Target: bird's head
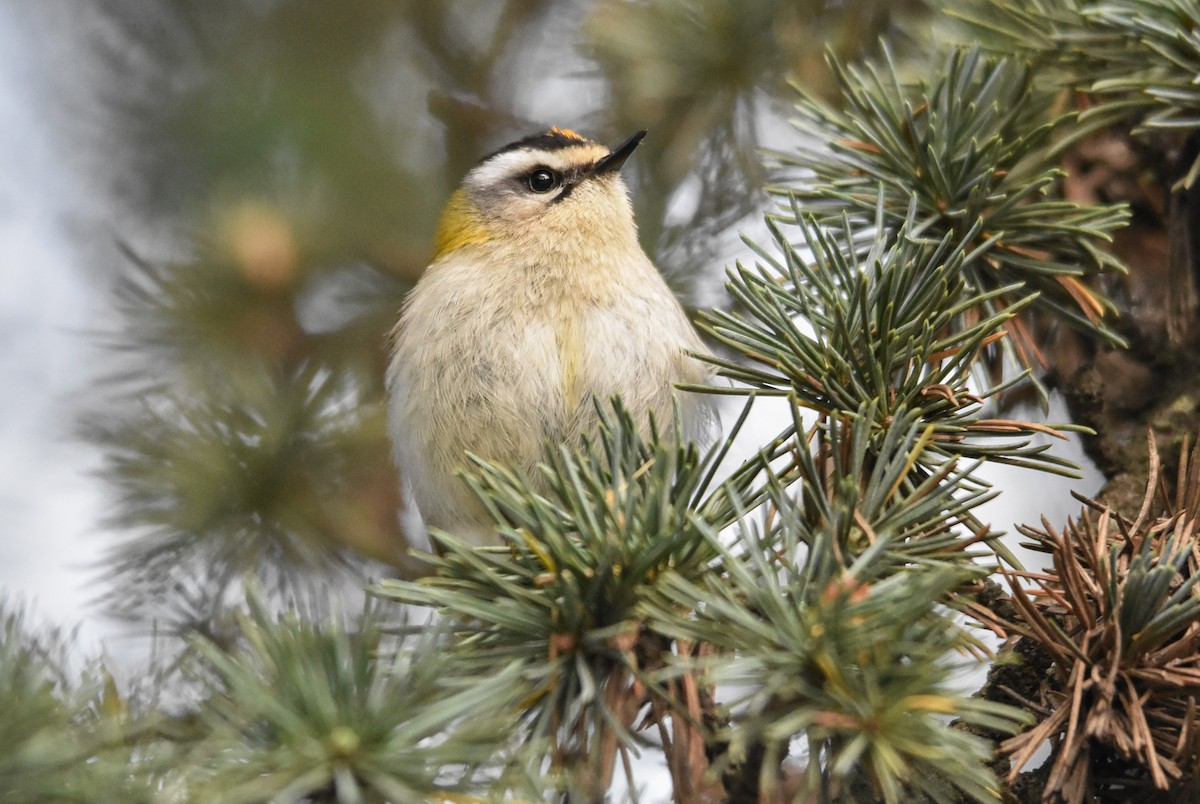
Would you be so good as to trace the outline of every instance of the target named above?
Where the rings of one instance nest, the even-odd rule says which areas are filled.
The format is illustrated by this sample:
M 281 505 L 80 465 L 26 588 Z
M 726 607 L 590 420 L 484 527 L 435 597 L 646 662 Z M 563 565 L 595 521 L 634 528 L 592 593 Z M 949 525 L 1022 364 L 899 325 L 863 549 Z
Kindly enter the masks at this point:
M 569 130 L 554 128 L 507 145 L 481 160 L 464 178 L 462 185 L 449 201 L 441 219 L 435 243 L 436 258 L 465 247 L 501 243 L 550 250 L 563 238 L 582 242 L 593 238 L 610 246 L 636 242 L 636 230 L 625 184 L 619 171 L 647 132 L 640 131 L 612 150 Z

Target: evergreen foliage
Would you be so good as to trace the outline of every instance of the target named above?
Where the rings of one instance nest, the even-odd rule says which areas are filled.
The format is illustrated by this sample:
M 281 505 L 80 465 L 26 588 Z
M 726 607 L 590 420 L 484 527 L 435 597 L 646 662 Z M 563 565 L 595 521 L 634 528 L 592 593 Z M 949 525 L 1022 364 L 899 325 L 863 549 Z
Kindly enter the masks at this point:
M 716 550 L 704 536 L 707 527 L 698 509 L 711 476 L 715 454 L 700 457 L 695 445 L 682 441 L 678 422 L 670 435 L 641 440 L 636 423 L 619 405 L 610 413 L 600 408 L 603 422 L 599 439 L 577 453 L 561 445 L 542 469 L 547 492 L 541 495 L 505 468 L 477 461 L 468 482 L 501 525 L 502 549 L 473 548 L 444 533 L 433 534 L 444 555 L 429 557 L 436 574 L 416 582 L 383 582 L 377 593 L 410 604 L 433 606 L 464 620 L 449 660 L 475 673 L 488 674 L 500 663 L 514 662 L 520 668 L 525 704 L 513 712 L 514 719 L 526 724 L 533 746 L 545 746 L 552 766 L 567 771 L 566 785 L 595 798 L 609 786 L 615 754 L 636 750 L 634 719 L 652 696 L 671 702 L 673 693 L 653 678 L 669 655 L 670 645 L 647 621 L 645 608 L 659 596 L 666 577 L 700 578 L 710 573 Z
M 1128 792 L 1151 787 L 1195 794 L 1198 784 L 1191 767 L 1197 755 L 1197 738 L 1192 730 L 1194 702 L 1190 692 L 1200 680 L 1200 596 L 1194 591 L 1200 575 L 1195 546 L 1197 505 L 1200 501 L 1200 450 L 1184 448 L 1174 499 L 1157 499 L 1158 457 L 1150 439 L 1151 479 L 1142 509 L 1132 522 L 1089 499 L 1084 513 L 1060 531 L 1047 524 L 1021 529 L 1036 548 L 1052 556 L 1055 573 L 1032 578 L 1036 591 L 1025 590 L 1013 575 L 1012 596 L 1021 616 L 1020 631 L 1054 658 L 1055 688 L 1070 693 L 1065 697 L 1044 688 L 1040 698 L 1048 713 L 1036 727 L 1006 742 L 1002 749 L 1014 755 L 1014 770 L 1020 770 L 1047 738 L 1055 745 L 1045 790 L 1069 800 L 1082 800 L 1094 783 L 1092 767 L 1105 768 L 1127 762 L 1141 767 L 1150 780 L 1130 774 Z
M 1004 328 L 1033 298 L 1020 299 L 986 318 L 976 315 L 964 326 L 964 315 L 1023 287 L 1019 284 L 969 293 L 966 278 L 989 255 L 991 242 L 978 249 L 969 249 L 979 233 L 979 222 L 956 241 L 948 232 L 938 243 L 915 238 L 914 208 L 891 242 L 881 238 L 861 257 L 846 247 L 854 231 L 845 217 L 838 228 L 822 229 L 816 219 L 800 211 L 800 199 L 792 196 L 792 211 L 811 257 L 794 250 L 779 227 L 772 226 L 776 255 L 756 247 L 765 262 L 753 269 L 740 266 L 730 274 L 729 294 L 748 314 L 715 312 L 705 313 L 702 325 L 719 341 L 738 351 L 743 360 L 717 360 L 723 375 L 768 395 L 794 395 L 801 406 L 833 418 L 852 415 L 869 403 L 880 431 L 905 410 L 917 410 L 929 429 L 929 449 L 914 462 L 930 472 L 951 455 L 1043 468 L 1064 468 L 1062 461 L 1046 454 L 1047 446 L 1031 446 L 1028 437 L 1035 432 L 1058 434 L 1046 426 L 978 416 L 983 401 L 1004 390 L 1004 385 L 971 392 L 972 373 L 987 345 L 1001 339 Z M 882 223 L 884 203 L 880 200 L 875 224 Z M 981 439 L 1007 439 L 995 445 Z
M 1027 718 L 1007 706 L 954 693 L 946 683 L 949 654 L 972 640 L 936 605 L 963 580 L 951 566 L 898 572 L 871 565 L 887 550 L 874 551 L 857 562 L 846 577 L 831 579 L 811 570 L 805 558 L 764 562 L 775 541 L 748 537 L 746 564 L 729 555 L 730 574 L 699 586 L 675 578 L 670 589 L 680 607 L 704 600 L 695 620 L 679 622 L 681 632 L 719 647 L 724 654 L 706 665 L 713 683 L 744 691 L 723 705 L 729 720 L 715 735 L 728 743 L 727 762 L 742 762 L 755 745 L 765 746 L 758 786 L 769 796 L 777 794 L 779 763 L 792 740 L 803 737 L 809 761 L 801 786 L 811 795 L 841 800 L 865 793 L 889 802 L 910 801 L 923 796 L 935 801 L 996 800 L 1000 784 L 986 766 L 992 747 L 986 739 L 946 727 L 946 717 L 1007 733 Z M 796 557 L 796 541 L 782 524 L 784 553 Z M 857 581 L 858 574 L 883 576 L 876 584 Z M 820 542 L 811 549 L 830 549 Z
M 661 111 L 678 155 L 651 174 L 645 226 L 675 271 L 704 252 L 687 227 L 710 234 L 744 214 L 769 171 L 768 237 L 726 275 L 727 304 L 697 316 L 725 385 L 686 390 L 743 400 L 743 411 L 712 446 L 685 442 L 678 421 L 641 431 L 618 400 L 597 400 L 604 426 L 589 444 L 550 444 L 536 480 L 473 457 L 462 478 L 494 518 L 503 547 L 477 549 L 441 532 L 413 577 L 380 418 L 383 336 L 422 249 L 381 235 L 381 216 L 411 235 L 432 217 L 404 213 L 436 173 L 393 158 L 378 176 L 330 141 L 330 117 L 304 125 L 318 101 L 357 118 L 346 141 L 386 158 L 357 87 L 356 34 L 377 45 L 398 30 L 408 74 L 439 85 L 428 106 L 451 130 L 442 183 L 454 182 L 485 128 L 515 105 L 493 79 L 555 21 L 549 3 L 502 3 L 465 47 L 452 8 L 369 3 L 361 19 L 290 2 L 237 17 L 264 26 L 268 53 L 306 30 L 338 33 L 325 73 L 292 54 L 258 73 L 234 68 L 267 56 L 198 8 L 187 23 L 236 55 L 215 72 L 246 109 L 198 78 L 173 119 L 237 119 L 194 151 L 214 166 L 210 202 L 224 199 L 254 153 L 253 190 L 293 201 L 236 203 L 214 216 L 195 261 L 154 265 L 137 258 L 118 289 L 129 369 L 105 386 L 123 404 L 91 416 L 87 434 L 106 449 L 120 537 L 106 562 L 109 610 L 184 641 L 155 672 L 154 695 L 126 694 L 102 671 L 73 680 L 62 634 L 34 634 L 18 605 L 0 605 L 0 799 L 16 801 L 222 801 L 603 800 L 623 773 L 635 797 L 639 755 L 665 761 L 677 801 L 1002 801 L 1028 783 L 1073 803 L 1110 792 L 1195 790 L 1200 751 L 1196 506 L 1200 506 L 1200 450 L 1184 449 L 1172 497 L 1151 446 L 1151 479 L 1136 517 L 1093 503 L 1078 521 L 1020 529 L 1053 561 L 1046 571 L 1022 568 L 976 511 L 997 493 L 979 475 L 985 463 L 1074 476 L 1046 439 L 1087 428 L 1005 418 L 1000 397 L 1021 383 L 1043 383 L 1048 338 L 1070 328 L 1092 349 L 1118 348 L 1122 294 L 1108 292 L 1126 268 L 1109 247 L 1129 215 L 1117 200 L 1093 205 L 1065 198 L 1063 153 L 1104 126 L 1168 141 L 1176 190 L 1195 184 L 1199 12 L 1190 0 L 972 2 L 956 9 L 955 35 L 969 42 L 866 56 L 852 43 L 828 62 L 837 98 L 802 92 L 788 146 L 774 149 L 765 169 L 748 157 L 760 99 L 813 59 L 789 4 L 692 3 L 595 0 L 579 29 L 604 81 L 648 116 Z M 1032 655 L 1045 670 L 1023 691 L 992 681 L 975 697 L 962 680 L 992 658 L 981 628 L 1017 645 L 993 671 Z M 730 458 L 759 399 L 783 400 L 788 417 L 738 465 Z M 384 573 L 362 618 L 329 615 L 330 586 L 362 587 Z M 349 210 L 354 224 L 326 242 L 307 223 Z M 670 213 L 672 195 L 690 184 L 701 189 L 695 216 Z M 875 31 L 891 32 L 896 19 L 868 2 Z M 371 207 L 389 181 L 405 187 L 386 207 Z M 1045 769 L 1023 773 L 1034 752 L 1049 744 Z M 279 149 L 272 125 L 301 120 Z M 1005 592 L 981 593 L 995 574 L 1010 581 Z M 360 183 L 371 214 L 353 212 Z
M 1025 53 L 1037 61 L 1043 79 L 1088 95 L 1091 100 L 1080 117 L 1081 133 L 1113 126 L 1124 126 L 1136 133 L 1164 132 L 1188 136 L 1200 125 L 1200 89 L 1195 80 L 1200 68 L 1200 9 L 1191 0 L 1121 0 L 1091 3 L 1078 0 L 1035 0 L 1029 3 L 970 3 L 951 12 L 963 20 L 965 27 L 998 53 Z M 1176 187 L 1190 188 L 1200 174 L 1200 154 L 1185 156 Z
M 302 590 L 318 567 L 324 577 L 355 570 L 363 562 L 340 548 L 330 532 L 354 520 L 354 491 L 343 482 L 345 462 L 368 455 L 374 445 L 364 431 L 380 413 L 328 374 L 305 369 L 285 378 L 263 368 L 256 376 L 245 375 L 231 392 L 220 391 L 198 397 L 164 394 L 125 420 L 96 426 L 92 436 L 109 447 L 110 475 L 119 487 L 122 513 L 113 523 L 132 536 L 113 548 L 108 573 L 121 582 L 110 597 L 114 612 L 133 618 L 148 618 L 157 613 L 163 625 L 178 625 L 182 634 L 197 624 L 189 613 L 199 610 L 199 622 L 211 617 L 217 602 L 236 591 L 247 572 L 257 572 L 272 591 Z M 180 621 L 161 615 L 167 605 L 179 611 Z M 180 590 L 198 590 L 198 597 L 190 600 L 179 595 Z
M 517 702 L 503 691 L 514 688 L 515 668 L 492 668 L 491 685 L 481 685 L 443 652 L 436 632 L 408 644 L 391 645 L 384 639 L 378 617 L 369 612 L 349 630 L 334 618 L 323 623 L 303 622 L 294 614 L 276 620 L 257 596 L 252 595 L 239 646 L 232 651 L 208 641 L 200 642 L 197 672 L 204 679 L 205 697 L 199 713 L 204 738 L 195 745 L 183 782 L 189 800 L 230 802 L 287 801 L 327 798 L 345 802 L 426 800 L 457 791 L 482 791 L 496 779 L 479 768 L 497 764 L 509 735 L 495 726 Z
M 989 58 L 976 49 L 953 49 L 929 81 L 903 83 L 893 64 L 838 68 L 843 105 L 834 108 L 810 98 L 798 105 L 797 126 L 823 145 L 777 155 L 790 180 L 778 189 L 793 199 L 783 214 L 794 221 L 800 208 L 824 225 L 836 225 L 844 214 L 857 215 L 859 240 L 897 231 L 916 207 L 911 234 L 936 240 L 947 237 L 957 246 L 989 245 L 987 256 L 964 264 L 961 281 L 981 295 L 973 317 L 985 317 L 1032 299 L 1036 307 L 1065 322 L 1110 339 L 1117 338 L 1102 319 L 1113 310 L 1112 304 L 1079 279 L 1095 273 L 1120 269 L 1119 261 L 1102 247 L 1126 216 L 1120 207 L 1084 207 L 1052 196 L 1053 186 L 1064 175 L 1048 154 L 1049 137 L 1071 118 L 1052 115 L 1045 96 L 1032 91 L 1028 68 L 1010 59 Z M 1005 326 L 1011 337 L 1007 342 L 1023 368 L 1038 365 L 1036 343 L 1015 320 Z M 880 195 L 884 218 L 876 230 L 866 225 Z
M 102 667 L 78 677 L 70 670 L 75 661 L 70 654 L 71 635 L 33 624 L 24 606 L 0 599 L 0 788 L 6 800 L 16 802 L 151 801 L 146 767 L 133 768 L 126 740 L 135 738 L 137 731 L 130 728 L 113 680 Z

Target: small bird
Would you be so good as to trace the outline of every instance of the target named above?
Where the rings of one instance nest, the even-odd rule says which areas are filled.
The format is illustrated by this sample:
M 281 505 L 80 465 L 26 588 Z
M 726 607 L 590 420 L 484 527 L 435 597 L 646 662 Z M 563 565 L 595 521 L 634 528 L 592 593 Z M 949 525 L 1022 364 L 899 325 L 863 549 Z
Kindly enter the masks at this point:
M 478 162 L 446 205 L 436 234 L 434 259 L 408 296 L 391 337 L 389 429 L 397 462 L 425 523 L 475 545 L 500 543 L 491 519 L 457 474 L 469 452 L 506 465 L 536 485 L 535 465 L 545 457 L 546 444 L 578 444 L 597 432 L 600 420 L 594 403 L 617 395 L 645 430 L 649 416 L 668 427 L 678 398 L 687 437 L 698 438 L 712 420 L 711 406 L 701 394 L 676 394 L 676 383 L 704 384 L 712 377 L 708 365 L 694 356 L 707 352 L 683 309 L 639 244 L 629 193 L 619 171 L 647 132 L 640 131 L 612 150 L 569 130 L 554 128 L 507 145 Z

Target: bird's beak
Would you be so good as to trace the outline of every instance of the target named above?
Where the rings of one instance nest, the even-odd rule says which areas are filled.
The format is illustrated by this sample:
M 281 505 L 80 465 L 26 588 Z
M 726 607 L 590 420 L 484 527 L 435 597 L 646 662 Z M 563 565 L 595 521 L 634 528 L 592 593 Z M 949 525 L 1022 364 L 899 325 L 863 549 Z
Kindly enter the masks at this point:
M 640 130 L 596 163 L 593 169 L 593 174 L 603 174 L 619 170 L 639 144 L 646 134 L 646 130 Z

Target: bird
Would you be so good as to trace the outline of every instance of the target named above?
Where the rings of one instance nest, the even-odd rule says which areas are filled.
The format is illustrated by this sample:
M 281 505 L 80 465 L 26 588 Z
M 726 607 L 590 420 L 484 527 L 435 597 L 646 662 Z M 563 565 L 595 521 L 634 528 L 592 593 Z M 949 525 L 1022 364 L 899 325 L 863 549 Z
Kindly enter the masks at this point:
M 450 197 L 436 229 L 433 259 L 406 297 L 391 335 L 386 380 L 389 395 L 388 428 L 397 465 L 426 527 L 446 532 L 473 546 L 500 544 L 496 525 L 459 475 L 469 453 L 506 466 L 537 487 L 537 466 L 549 444 L 577 445 L 599 433 L 601 418 L 596 404 L 617 396 L 646 435 L 650 419 L 669 426 L 678 404 L 685 437 L 698 440 L 711 430 L 715 413 L 703 394 L 677 392 L 677 384 L 708 385 L 714 373 L 703 358 L 708 352 L 687 314 L 639 243 L 632 205 L 621 169 L 647 133 L 641 130 L 611 149 L 568 129 L 555 127 L 508 144 L 477 162 Z

